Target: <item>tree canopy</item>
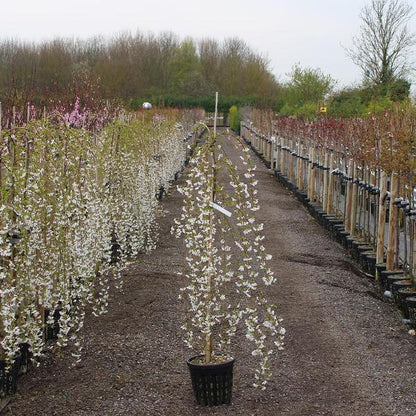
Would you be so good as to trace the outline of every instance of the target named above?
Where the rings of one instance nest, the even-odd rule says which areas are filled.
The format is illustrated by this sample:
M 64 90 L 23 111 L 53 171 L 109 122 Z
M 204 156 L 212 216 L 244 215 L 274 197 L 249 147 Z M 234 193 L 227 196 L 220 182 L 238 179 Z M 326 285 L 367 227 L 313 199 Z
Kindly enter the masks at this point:
M 334 79 L 329 75 L 324 74 L 319 68 L 303 68 L 298 65 L 296 65 L 290 74 L 290 81 L 285 85 L 284 94 L 285 105 L 282 109 L 282 114 L 294 114 L 306 116 L 311 116 L 317 114 L 327 95 L 331 92 L 335 85 Z
M 142 99 L 150 100 L 156 104 L 184 101 L 190 104 L 217 91 L 224 97 L 236 97 L 240 103 L 259 104 L 273 102 L 280 87 L 269 70 L 267 58 L 252 50 L 242 39 L 230 38 L 221 42 L 213 39 L 195 40 L 191 38 L 181 40 L 174 34 L 169 32 L 156 35 L 138 33 L 134 35 L 125 32 L 110 39 L 98 37 L 85 40 L 59 39 L 37 44 L 9 40 L 0 42 L 0 99 L 3 103 L 15 105 L 21 102 L 33 102 L 46 105 L 50 102 L 73 101 L 76 94 L 84 98 L 85 90 L 101 99 L 121 99 L 125 102 L 137 103 Z
M 359 35 L 353 38 L 353 47 L 346 51 L 354 63 L 361 68 L 364 80 L 367 85 L 384 86 L 384 93 L 388 92 L 388 86 L 400 79 L 407 79 L 414 68 L 414 64 L 411 56 L 412 48 L 416 43 L 416 36 L 408 30 L 407 24 L 412 14 L 412 6 L 400 0 L 370 0 L 372 1 L 361 10 L 361 25 Z

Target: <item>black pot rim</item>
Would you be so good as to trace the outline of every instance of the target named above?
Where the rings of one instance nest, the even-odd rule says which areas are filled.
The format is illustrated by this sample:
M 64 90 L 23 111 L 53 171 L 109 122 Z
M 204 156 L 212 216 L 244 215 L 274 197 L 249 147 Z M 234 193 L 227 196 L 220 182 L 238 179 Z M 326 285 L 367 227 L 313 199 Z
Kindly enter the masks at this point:
M 201 357 L 204 357 L 204 354 L 201 354 L 193 356 L 187 360 L 187 364 L 190 368 L 207 369 L 219 368 L 223 366 L 225 367 L 226 366 L 233 365 L 235 361 L 235 360 L 234 356 L 225 361 L 219 362 L 201 363 L 197 363 L 191 362 L 194 360 Z M 224 353 L 222 354 L 215 354 L 213 355 L 221 356 L 225 356 L 230 357 L 230 354 Z

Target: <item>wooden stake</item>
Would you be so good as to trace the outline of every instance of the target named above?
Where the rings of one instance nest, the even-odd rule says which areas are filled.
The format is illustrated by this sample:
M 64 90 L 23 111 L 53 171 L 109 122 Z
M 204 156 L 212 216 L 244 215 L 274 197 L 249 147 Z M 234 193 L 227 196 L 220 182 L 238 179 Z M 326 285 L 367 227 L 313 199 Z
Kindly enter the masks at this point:
M 277 171 L 281 171 L 281 144 L 282 140 L 280 136 L 277 136 L 276 139 L 276 169 Z
M 358 169 L 356 165 L 354 168 L 353 180 L 352 189 L 351 214 L 350 235 L 353 236 L 356 234 L 357 210 L 358 198 L 358 194 L 359 190 L 358 185 L 355 180 L 358 179 Z
M 3 181 L 2 168 L 2 149 L 0 146 L 0 191 L 2 188 Z M 0 145 L 1 147 L 2 139 L 2 104 L 0 101 Z M 2 203 L 2 199 L 3 192 L 0 192 L 0 203 Z
M 329 175 L 328 166 L 328 162 L 329 160 L 327 150 L 325 150 L 324 159 L 324 167 L 323 176 L 324 174 L 323 183 L 323 190 L 322 205 L 325 212 L 326 210 L 328 198 Z
M 398 195 L 398 190 L 399 182 L 397 173 L 392 173 L 391 177 L 390 204 L 390 210 L 388 232 L 388 238 L 387 255 L 386 266 L 387 270 L 394 270 L 394 266 L 396 243 L 396 233 L 398 214 L 398 207 L 395 206 L 394 202 Z
M 285 152 L 283 149 L 283 148 L 285 144 L 285 140 L 282 136 L 280 142 L 281 146 L 280 153 L 280 172 L 283 174 L 285 174 L 285 166 L 284 162 L 285 158 Z
M 315 198 L 315 169 L 313 165 L 313 164 L 315 160 L 315 149 L 314 147 L 310 147 L 310 160 L 308 172 L 308 198 L 309 198 L 311 202 L 313 202 Z
M 215 95 L 215 105 L 214 122 L 214 127 L 213 131 L 215 137 L 216 135 L 217 120 L 218 110 L 218 92 L 216 92 Z
M 411 274 L 413 282 L 414 283 L 416 283 L 416 272 L 415 274 L 416 266 L 416 256 L 415 252 L 416 246 L 415 242 L 416 232 L 416 221 L 410 219 L 411 235 L 410 234 L 411 242 L 411 248 L 410 246 L 411 252 L 411 260 L 412 258 L 411 265 Z
M 297 152 L 299 156 L 297 160 L 297 186 L 299 190 L 302 190 L 303 188 L 303 160 L 301 157 L 302 155 L 303 157 L 302 146 L 300 139 L 298 143 L 298 148 Z
M 294 183 L 295 174 L 294 170 L 295 162 L 295 157 L 292 153 L 293 149 L 293 142 L 291 139 L 289 142 L 290 145 L 289 146 L 291 150 L 288 151 L 289 159 L 289 179 L 291 183 Z
M 326 210 L 327 214 L 331 214 L 333 213 L 333 209 L 334 187 L 334 176 L 331 172 L 333 171 L 334 167 L 334 155 L 332 151 L 329 156 L 329 166 L 328 177 L 329 175 L 328 192 Z
M 351 234 L 351 218 L 352 202 L 352 198 L 353 186 L 352 181 L 348 181 L 346 188 L 346 194 L 345 199 L 346 197 L 345 219 L 345 230 Z M 348 176 L 352 176 L 353 169 L 354 165 L 354 163 L 352 159 L 350 159 L 348 165 Z
M 384 262 L 384 247 L 385 231 L 386 215 L 386 211 L 387 187 L 387 176 L 385 172 L 381 171 L 380 176 L 380 184 L 379 207 L 378 217 L 377 236 L 377 246 L 376 261 L 378 265 Z M 379 277 L 377 274 L 376 278 L 378 281 Z

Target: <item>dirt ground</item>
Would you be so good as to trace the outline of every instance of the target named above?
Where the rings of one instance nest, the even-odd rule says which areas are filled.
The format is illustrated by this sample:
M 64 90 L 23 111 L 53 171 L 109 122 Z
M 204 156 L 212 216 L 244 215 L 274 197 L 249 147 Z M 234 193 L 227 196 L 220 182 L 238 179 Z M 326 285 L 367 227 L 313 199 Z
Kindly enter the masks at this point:
M 375 283 L 356 269 L 348 255 L 308 214 L 305 208 L 285 189 L 279 186 L 271 171 L 256 159 L 260 207 L 258 218 L 265 223 L 266 248 L 273 256 L 272 264 L 277 278 L 273 301 L 278 302 L 287 332 L 285 350 L 278 354 L 273 370 L 273 376 L 266 391 L 258 391 L 251 386 L 253 369 L 249 346 L 242 336 L 236 338 L 233 348 L 236 357 L 232 405 L 213 408 L 200 408 L 194 402 L 186 361 L 193 353 L 182 344 L 180 328 L 183 311 L 178 299 L 179 287 L 184 283 L 178 273 L 184 271 L 184 255 L 182 242 L 170 235 L 169 230 L 181 207 L 181 196 L 172 190 L 162 203 L 165 214 L 160 220 L 160 241 L 157 250 L 132 262 L 124 277 L 124 293 L 112 293 L 108 315 L 98 318 L 88 316 L 84 330 L 84 348 L 82 364 L 73 370 L 69 368 L 69 349 L 58 357 L 49 354 L 38 368 L 21 377 L 17 392 L 1 415 L 28 416 L 66 415 L 77 416 L 157 415 L 167 416 L 208 415 L 274 415 L 416 416 L 416 338 L 410 335 L 395 307 L 382 297 Z M 226 140 L 226 153 L 238 156 L 232 140 Z

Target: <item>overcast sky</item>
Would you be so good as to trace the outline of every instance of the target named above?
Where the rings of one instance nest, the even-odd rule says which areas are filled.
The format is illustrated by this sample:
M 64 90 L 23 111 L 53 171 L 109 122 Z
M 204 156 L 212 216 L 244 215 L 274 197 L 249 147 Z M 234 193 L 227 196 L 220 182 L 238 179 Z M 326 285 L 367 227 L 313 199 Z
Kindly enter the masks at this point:
M 271 71 L 283 82 L 293 66 L 298 63 L 303 67 L 318 68 L 338 81 L 338 88 L 360 82 L 361 75 L 359 70 L 346 55 L 343 46 L 350 46 L 354 35 L 358 33 L 360 22 L 359 15 L 362 8 L 369 0 L 177 0 L 75 0 L 68 1 L 53 0 L 0 0 L 0 39 L 17 38 L 21 40 L 40 41 L 60 37 L 86 38 L 97 35 L 111 36 L 126 31 L 158 34 L 164 31 L 172 31 L 182 38 L 190 36 L 196 39 L 210 37 L 219 40 L 229 37 L 240 37 L 254 50 L 268 57 Z M 416 18 L 411 22 L 416 28 Z

